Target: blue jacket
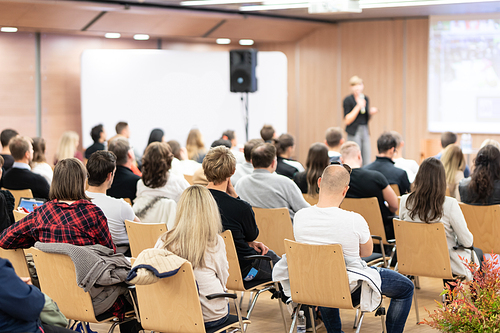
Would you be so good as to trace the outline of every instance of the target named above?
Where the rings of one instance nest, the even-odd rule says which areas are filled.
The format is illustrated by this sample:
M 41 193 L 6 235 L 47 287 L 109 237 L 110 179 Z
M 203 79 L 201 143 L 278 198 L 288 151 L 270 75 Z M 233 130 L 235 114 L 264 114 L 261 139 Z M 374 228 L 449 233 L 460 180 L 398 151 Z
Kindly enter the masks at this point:
M 17 276 L 11 264 L 8 260 L 0 258 L 0 332 L 33 332 L 37 333 L 41 332 L 40 328 L 41 324 L 39 317 L 45 303 L 44 296 L 40 290 L 33 286 L 25 283 Z

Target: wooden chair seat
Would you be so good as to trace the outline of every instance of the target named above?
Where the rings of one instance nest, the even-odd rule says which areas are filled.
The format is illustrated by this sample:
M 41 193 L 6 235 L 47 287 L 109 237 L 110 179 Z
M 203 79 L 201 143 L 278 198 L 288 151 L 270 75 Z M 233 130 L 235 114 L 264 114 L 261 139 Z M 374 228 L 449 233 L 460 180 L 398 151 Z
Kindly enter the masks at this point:
M 500 253 L 500 242 L 498 241 L 500 238 L 500 205 L 492 205 L 486 206 L 470 205 L 462 203 L 459 203 L 461 209 L 464 215 L 468 228 L 474 237 L 474 246 L 481 249 L 485 253 Z

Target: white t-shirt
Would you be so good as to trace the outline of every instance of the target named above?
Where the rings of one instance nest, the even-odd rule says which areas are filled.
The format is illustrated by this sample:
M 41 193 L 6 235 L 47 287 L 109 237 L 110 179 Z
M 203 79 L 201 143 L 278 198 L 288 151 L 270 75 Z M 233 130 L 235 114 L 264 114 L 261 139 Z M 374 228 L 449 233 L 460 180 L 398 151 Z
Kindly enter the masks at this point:
M 51 184 L 53 176 L 53 172 L 52 167 L 48 164 L 44 162 L 34 162 L 31 171 L 44 177 L 47 181 L 49 185 Z
M 158 197 L 159 196 L 168 198 L 178 202 L 184 190 L 190 186 L 184 177 L 179 176 L 175 174 L 169 173 L 168 179 L 166 184 L 162 187 L 158 188 L 150 188 L 145 186 L 142 179 L 139 180 L 137 184 L 137 197 L 146 196 Z
M 86 195 L 90 198 L 92 202 L 102 210 L 107 219 L 109 228 L 114 244 L 129 244 L 129 240 L 127 234 L 125 224 L 125 220 L 129 220 L 133 221 L 135 217 L 134 211 L 130 205 L 122 199 L 113 198 L 105 194 L 86 191 Z
M 294 237 L 297 242 L 318 245 L 341 244 L 343 249 L 344 256 L 360 258 L 360 244 L 364 244 L 369 241 L 371 236 L 368 225 L 364 218 L 359 214 L 341 209 L 336 207 L 322 208 L 315 206 L 302 209 L 295 214 L 294 222 L 293 226 L 294 230 Z

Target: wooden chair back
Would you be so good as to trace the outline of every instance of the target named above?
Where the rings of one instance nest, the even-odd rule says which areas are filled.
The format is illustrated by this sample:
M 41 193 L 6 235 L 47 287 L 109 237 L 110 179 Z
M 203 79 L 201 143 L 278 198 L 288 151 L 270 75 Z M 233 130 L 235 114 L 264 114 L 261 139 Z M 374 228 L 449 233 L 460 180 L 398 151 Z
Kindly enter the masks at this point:
M 184 177 L 186 181 L 189 181 L 187 182 L 191 185 L 193 185 L 193 175 L 190 175 L 184 174 Z
M 474 246 L 480 248 L 485 253 L 500 253 L 500 205 L 481 206 L 464 204 L 465 203 L 459 203 L 461 209 L 467 223 L 468 228 L 474 237 Z
M 16 209 L 18 207 L 20 200 L 21 197 L 29 198 L 33 198 L 33 195 L 31 189 L 13 190 L 5 188 L 2 188 L 2 190 L 7 190 L 11 192 L 14 197 L 15 201 L 14 209 Z
M 313 245 L 295 242 L 287 239 L 285 243 L 292 299 L 295 303 L 335 308 L 349 309 L 353 308 L 348 278 L 341 244 L 325 245 Z
M 294 240 L 293 228 L 288 209 L 286 208 L 266 209 L 253 207 L 254 212 L 257 225 L 259 229 L 259 235 L 257 240 L 263 243 L 276 253 L 279 257 L 286 253 L 283 241 L 285 239 L 290 239 Z
M 398 197 L 401 195 L 398 184 L 390 184 L 390 186 Z
M 352 211 L 358 213 L 363 216 L 367 223 L 369 227 L 371 234 L 382 237 L 383 244 L 388 244 L 385 233 L 384 225 L 377 198 L 374 197 L 370 198 L 345 198 L 339 207 L 348 211 Z
M 35 248 L 25 249 L 26 253 L 32 254 L 40 284 L 41 291 L 53 299 L 57 304 L 61 312 L 69 319 L 86 322 L 97 323 L 90 294 L 85 292 L 82 288 L 78 287 L 76 280 L 76 274 L 74 265 L 70 257 L 62 254 L 46 253 Z
M 306 193 L 304 193 L 302 194 L 305 200 L 311 205 L 315 205 L 317 204 L 319 199 L 319 195 L 318 195 L 315 197 L 312 196 Z
M 129 198 L 123 198 L 123 200 L 129 204 L 131 207 L 132 205 L 132 200 Z
M 400 274 L 409 275 L 431 277 L 446 279 L 453 279 L 445 231 L 443 223 L 433 223 L 411 222 L 393 219 L 397 247 L 398 265 L 398 270 Z
M 20 212 L 16 210 L 14 210 L 13 213 L 15 221 L 16 222 L 29 215 L 29 213 Z
M 166 333 L 176 333 L 180 332 L 187 333 L 200 333 L 205 332 L 203 317 L 196 283 L 191 263 L 187 262 L 182 265 L 177 273 L 170 277 L 160 279 L 158 282 L 147 285 L 136 285 L 138 306 L 140 314 L 141 324 L 145 330 L 149 330 Z
M 243 282 L 243 278 L 241 274 L 241 271 L 236 250 L 231 230 L 227 230 L 220 234 L 224 239 L 226 250 L 226 254 L 229 266 L 229 276 L 226 285 L 227 289 L 235 291 L 244 291 L 245 289 Z
M 30 275 L 25 255 L 23 249 L 6 249 L 0 248 L 0 257 L 6 259 L 10 261 L 16 273 L 20 277 L 30 277 Z
M 157 241 L 159 237 L 167 231 L 167 227 L 165 223 L 144 223 L 125 220 L 125 223 L 129 241 L 132 257 L 136 257 L 145 249 L 149 248 L 153 248 Z

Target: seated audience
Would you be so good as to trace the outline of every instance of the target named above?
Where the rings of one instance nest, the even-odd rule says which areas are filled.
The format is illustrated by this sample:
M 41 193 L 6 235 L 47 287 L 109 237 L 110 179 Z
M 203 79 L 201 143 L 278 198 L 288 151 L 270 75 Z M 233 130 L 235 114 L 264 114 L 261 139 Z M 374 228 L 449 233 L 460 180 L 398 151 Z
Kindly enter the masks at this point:
M 277 134 L 275 131 L 275 130 L 272 125 L 264 125 L 261 130 L 260 133 L 261 137 L 264 141 L 265 142 L 270 143 L 274 143 L 274 139 L 277 139 Z
M 403 149 L 405 142 L 403 141 L 403 137 L 399 133 L 395 131 L 389 132 L 393 135 L 396 141 L 396 147 L 394 157 L 393 156 L 394 165 L 398 168 L 405 170 L 407 174 L 409 182 L 412 183 L 414 180 L 419 167 L 418 163 L 414 160 L 408 159 L 403 158 Z
M 317 182 L 324 170 L 331 162 L 330 158 L 328 154 L 329 153 L 327 148 L 324 144 L 320 143 L 314 143 L 310 148 L 308 154 L 306 162 L 306 171 L 300 172 L 294 175 L 293 179 L 303 193 L 307 193 L 313 197 L 317 197 L 319 189 L 317 185 Z
M 151 143 L 156 142 L 165 142 L 164 132 L 162 129 L 156 128 L 151 131 L 148 141 L 148 147 Z
M 85 150 L 85 155 L 84 155 L 86 159 L 89 159 L 92 154 L 93 153 L 97 151 L 104 150 L 106 149 L 104 142 L 106 142 L 106 133 L 104 129 L 102 124 L 99 124 L 91 129 L 90 135 L 94 143 L 89 147 Z
M 495 147 L 500 150 L 500 143 L 498 141 L 491 139 L 485 139 L 482 143 L 480 147 L 480 149 L 488 145 L 491 145 Z
M 6 129 L 1 132 L 0 137 L 0 142 L 2 146 L 2 150 L 0 154 L 3 157 L 4 161 L 3 169 L 5 171 L 9 170 L 12 166 L 14 162 L 14 160 L 12 156 L 11 155 L 9 148 L 9 143 L 12 138 L 18 135 L 18 132 L 12 129 Z
M 130 257 L 130 252 L 129 241 L 125 224 L 125 220 L 140 222 L 140 220 L 136 217 L 132 208 L 128 203 L 121 199 L 117 199 L 106 195 L 106 192 L 110 187 L 113 182 L 116 168 L 116 156 L 111 151 L 97 151 L 91 155 L 86 165 L 88 174 L 88 188 L 85 193 L 95 205 L 101 209 L 107 219 L 109 229 L 114 244 L 118 252 Z M 113 141 L 121 141 L 122 139 Z
M 345 140 L 343 137 L 342 130 L 340 127 L 331 127 L 326 130 L 325 136 L 325 143 L 328 149 L 328 155 L 330 159 L 330 162 L 340 162 L 340 149 Z
M 52 181 L 53 176 L 53 172 L 52 167 L 46 162 L 45 151 L 46 147 L 45 140 L 42 138 L 38 137 L 33 139 L 33 158 L 31 164 L 31 170 L 35 173 L 40 175 L 45 178 L 50 185 Z
M 208 190 L 204 187 L 195 185 L 188 188 L 182 195 L 179 201 L 174 228 L 161 236 L 155 247 L 168 250 L 187 260 L 192 264 L 197 284 L 205 325 L 208 328 L 223 324 L 229 316 L 229 309 L 227 300 L 222 298 L 209 301 L 205 296 L 216 293 L 222 293 L 226 291 L 226 284 L 229 274 L 224 240 L 219 234 L 222 230 L 221 218 L 216 202 Z
M 83 156 L 81 152 L 77 150 L 79 143 L 79 136 L 76 132 L 72 131 L 64 132 L 60 139 L 55 156 L 54 165 L 56 165 L 59 160 L 75 157 L 76 158 L 83 162 Z
M 2 186 L 7 189 L 14 190 L 30 189 L 32 191 L 33 197 L 48 199 L 49 195 L 50 186 L 44 177 L 31 171 L 31 167 L 29 165 L 33 158 L 33 147 L 30 138 L 18 136 L 10 140 L 9 148 L 13 157 L 15 162 L 10 170 L 6 172 L 2 179 Z
M 318 205 L 303 209 L 296 214 L 294 224 L 294 234 L 296 242 L 319 245 L 336 244 L 341 244 L 346 262 L 348 274 L 353 274 L 348 270 L 352 268 L 361 270 L 374 281 L 380 281 L 378 286 L 382 294 L 392 298 L 387 314 L 386 321 L 387 332 L 403 332 L 411 306 L 414 287 L 412 282 L 406 277 L 390 269 L 368 267 L 361 258 L 371 255 L 373 248 L 372 238 L 367 223 L 361 215 L 338 208 L 349 189 L 350 180 L 348 170 L 338 165 L 333 165 L 326 168 L 318 183 L 320 189 Z M 319 307 L 327 332 L 341 332 L 341 321 L 338 309 Z
M 396 150 L 397 144 L 396 140 L 392 134 L 388 132 L 384 132 L 378 139 L 377 142 L 378 154 L 375 161 L 365 166 L 364 169 L 378 171 L 383 174 L 389 183 L 390 184 L 397 184 L 401 195 L 410 191 L 410 183 L 406 172 L 399 168 L 395 167 L 393 159 Z
M 253 173 L 254 168 L 251 162 L 251 153 L 254 148 L 263 144 L 263 139 L 252 139 L 247 142 L 244 147 L 244 152 L 245 162 L 241 164 L 237 164 L 235 173 L 231 177 L 231 182 L 234 187 L 239 179 L 246 175 Z
M 455 133 L 451 132 L 443 132 L 441 136 L 441 144 L 442 150 L 435 156 L 434 157 L 438 159 L 441 159 L 442 153 L 443 155 L 444 149 L 449 146 L 448 145 L 457 143 L 457 136 Z M 466 164 L 464 172 L 464 177 L 469 177 L 470 173 L 469 167 Z
M 305 170 L 301 163 L 290 158 L 293 156 L 295 149 L 294 138 L 289 134 L 282 134 L 279 138 L 276 143 L 277 153 L 277 164 L 276 173 L 287 177 L 293 180 L 293 177 L 296 173 L 305 171 Z
M 201 132 L 197 129 L 193 129 L 189 132 L 186 143 L 186 147 L 188 154 L 188 158 L 197 162 L 201 163 L 206 153 L 206 151 Z
M 188 159 L 187 155 L 187 151 L 183 146 L 182 148 L 177 140 L 171 140 L 167 142 L 170 146 L 172 150 L 174 157 L 172 161 L 172 167 L 170 171 L 171 173 L 176 174 L 180 176 L 187 175 L 194 175 L 195 171 L 201 168 L 201 164 L 195 161 Z
M 53 180 L 50 190 L 49 201 L 19 221 L 3 231 L 0 235 L 0 247 L 5 249 L 28 248 L 34 245 L 38 241 L 44 243 L 69 243 L 75 245 L 87 245 L 100 244 L 109 248 L 115 250 L 105 216 L 99 207 L 90 202 L 85 194 L 85 183 L 87 176 L 87 171 L 82 162 L 75 158 L 69 158 L 60 161 L 55 167 Z
M 453 144 L 447 146 L 442 154 L 441 161 L 444 167 L 446 178 L 447 187 L 449 191 L 449 196 L 454 198 L 460 201 L 459 187 L 458 186 L 460 182 L 464 177 L 465 164 L 465 159 L 461 149 L 457 145 Z
M 221 138 L 225 140 L 227 140 L 231 142 L 231 149 L 236 159 L 236 164 L 241 164 L 245 162 L 245 159 L 244 154 L 238 147 L 236 133 L 234 130 L 228 130 L 224 132 L 223 133 Z
M 194 185 L 198 185 L 207 186 L 209 181 L 207 179 L 204 173 L 204 171 L 202 167 L 195 171 L 195 172 L 193 176 L 193 183 Z M 212 143 L 211 148 L 219 146 L 224 146 L 230 149 L 231 145 L 230 141 L 223 139 L 220 139 L 216 140 Z
M 127 122 L 126 122 L 121 121 L 117 123 L 115 127 L 116 135 L 112 137 L 108 140 L 108 145 L 114 140 L 118 138 L 122 138 L 129 139 L 130 137 L 130 131 L 129 126 Z
M 277 208 L 286 207 L 289 211 L 292 221 L 296 212 L 303 208 L 311 206 L 304 199 L 300 190 L 292 180 L 275 172 L 277 166 L 276 149 L 274 145 L 266 143 L 253 149 L 251 156 L 254 169 L 252 174 L 242 177 L 238 182 L 235 189 L 242 199 L 246 201 L 255 207 L 264 208 Z
M 269 262 L 258 259 L 254 260 L 249 260 L 243 258 L 246 256 L 260 254 L 268 256 L 273 259 L 273 264 L 280 260 L 280 257 L 262 243 L 255 241 L 259 234 L 259 230 L 256 224 L 254 213 L 251 205 L 239 198 L 232 185 L 230 179 L 235 170 L 236 160 L 231 151 L 227 147 L 219 146 L 210 149 L 203 162 L 203 170 L 209 182 L 207 187 L 217 203 L 222 220 L 222 225 L 225 230 L 231 230 L 233 236 L 242 275 L 245 281 L 265 279 L 266 280 L 271 280 L 271 267 Z
M 119 137 L 111 141 L 108 148 L 109 151 L 114 153 L 116 157 L 116 169 L 113 182 L 110 187 L 106 192 L 107 195 L 116 198 L 129 198 L 133 201 L 136 197 L 137 189 L 137 184 L 140 179 L 138 175 L 134 174 L 131 168 L 135 161 L 134 151 L 131 148 L 127 139 Z
M 500 204 L 500 150 L 491 145 L 487 145 L 479 150 L 474 161 L 474 171 L 471 176 L 462 180 L 459 185 L 459 191 L 461 200 L 463 203 L 476 205 L 487 205 Z
M 359 146 L 354 141 L 348 141 L 341 146 L 342 163 L 346 164 L 352 168 L 352 172 L 350 178 L 349 189 L 346 196 L 348 198 L 365 198 L 376 197 L 378 201 L 382 216 L 384 221 L 384 225 L 387 239 L 394 239 L 394 232 L 392 219 L 398 207 L 397 197 L 384 175 L 377 171 L 361 168 L 362 164 L 362 158 Z
M 460 248 L 456 249 L 453 247 L 460 246 L 469 247 L 473 245 L 473 235 L 468 229 L 467 224 L 459 205 L 456 199 L 444 195 L 447 187 L 445 169 L 440 161 L 434 157 L 430 157 L 423 161 L 417 174 L 413 187 L 413 192 L 402 196 L 401 199 L 399 213 L 402 220 L 428 223 L 439 222 L 443 223 L 446 235 L 451 264 L 451 269 L 453 274 L 466 276 L 469 281 L 472 277 L 472 274 L 464 264 L 460 257 L 470 260 L 472 254 L 474 257 L 474 262 L 479 262 L 475 252 L 468 249 Z M 442 156 L 442 160 L 446 154 L 446 149 Z M 482 254 L 478 257 L 482 258 Z
M 15 201 L 14 197 L 10 191 L 6 190 L 0 190 L 0 232 L 1 232 L 15 222 L 13 214 L 13 210 L 15 209 Z M 1 181 L 3 173 L 2 167 L 4 163 L 3 157 L 0 154 L 0 181 Z

